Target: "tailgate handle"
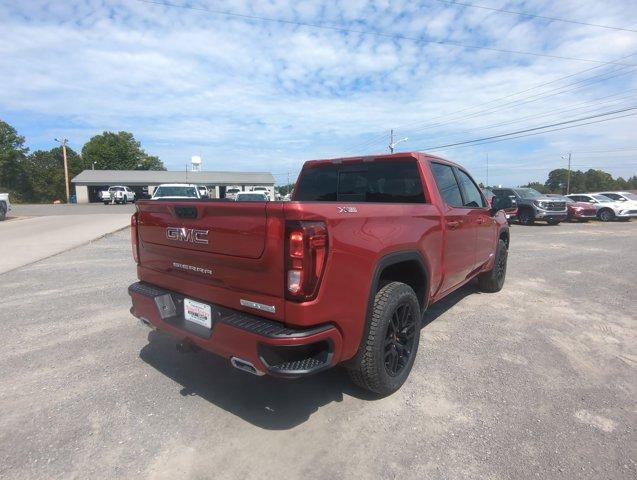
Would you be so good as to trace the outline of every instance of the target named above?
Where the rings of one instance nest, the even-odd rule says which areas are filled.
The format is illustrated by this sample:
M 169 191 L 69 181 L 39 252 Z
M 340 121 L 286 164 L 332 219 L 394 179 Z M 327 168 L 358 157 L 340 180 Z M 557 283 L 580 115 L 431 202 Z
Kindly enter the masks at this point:
M 175 206 L 174 209 L 176 214 L 178 218 L 197 219 L 197 211 L 196 207 L 188 206 Z

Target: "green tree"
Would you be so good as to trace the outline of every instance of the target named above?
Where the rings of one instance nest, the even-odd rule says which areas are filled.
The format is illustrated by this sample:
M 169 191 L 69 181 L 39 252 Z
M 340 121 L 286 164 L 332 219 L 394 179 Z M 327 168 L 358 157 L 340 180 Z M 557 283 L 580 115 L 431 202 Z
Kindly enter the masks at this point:
M 57 199 L 60 200 L 65 200 L 64 169 L 63 153 L 61 147 L 57 147 L 49 151 L 39 150 L 34 152 L 27 157 L 24 165 L 24 169 L 29 182 L 28 200 L 38 202 L 50 202 Z M 69 180 L 88 167 L 85 160 L 81 157 L 72 149 L 67 146 L 67 159 L 69 171 Z
M 548 177 L 544 185 L 547 193 L 562 193 L 565 188 L 567 181 L 568 173 L 567 169 L 560 168 L 550 171 Z
M 524 187 L 528 188 L 532 188 L 536 190 L 541 193 L 550 193 L 549 189 L 543 184 L 539 182 L 529 182 L 528 184 L 523 186 Z
M 612 176 L 612 175 L 608 173 L 601 170 L 589 169 L 585 173 L 586 190 L 590 192 L 598 191 L 603 190 L 611 190 L 615 188 L 615 181 Z
M 294 188 L 295 184 L 291 183 L 293 184 L 289 184 L 281 186 L 275 187 L 277 192 L 281 195 L 286 195 L 291 192 Z
M 141 144 L 134 137 L 132 133 L 123 131 L 117 133 L 105 131 L 101 134 L 93 137 L 85 144 L 82 150 L 82 157 L 89 166 L 95 164 L 95 169 L 126 170 L 165 170 L 164 165 L 158 157 L 148 155 L 141 147 Z
M 24 145 L 25 141 L 23 136 L 18 135 L 16 129 L 4 121 L 0 120 L 0 185 L 12 192 L 16 191 L 19 197 L 25 187 L 26 178 L 24 174 L 23 164 L 29 149 Z

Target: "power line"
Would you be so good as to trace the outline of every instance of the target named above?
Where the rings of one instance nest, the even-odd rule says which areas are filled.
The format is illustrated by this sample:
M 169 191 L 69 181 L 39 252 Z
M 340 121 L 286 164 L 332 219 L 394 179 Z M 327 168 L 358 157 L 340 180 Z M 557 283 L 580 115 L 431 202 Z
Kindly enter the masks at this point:
M 441 118 L 450 117 L 488 105 L 535 90 L 542 87 L 557 83 L 570 78 L 604 67 L 602 64 L 597 66 L 592 67 L 546 82 L 541 83 L 529 88 L 468 107 L 445 114 L 439 115 L 430 119 L 430 122 Z M 508 103 L 514 103 L 519 102 L 527 98 L 531 98 L 538 95 L 542 95 L 562 88 L 606 75 L 614 73 L 621 70 L 625 70 L 626 66 L 607 72 L 560 87 L 557 89 L 551 90 L 527 97 L 522 98 Z M 382 134 L 368 140 L 347 150 L 350 151 L 355 151 L 369 147 L 373 144 L 384 140 L 386 134 Z M 413 122 L 396 127 L 402 130 L 406 130 L 415 125 L 423 125 L 420 121 L 416 123 Z M 616 59 L 619 61 L 635 56 L 637 53 L 633 53 Z M 475 111 L 473 115 L 493 110 L 493 109 Z M 440 125 L 428 123 L 424 125 L 434 126 Z M 603 79 L 607 80 L 614 77 Z
M 568 93 L 582 89 L 599 82 L 625 75 L 633 73 L 637 70 L 633 69 L 617 73 L 624 68 L 601 74 L 585 79 L 570 83 L 564 86 L 542 92 L 517 100 L 513 100 L 490 108 L 477 111 L 468 115 L 462 116 L 462 120 L 484 115 L 486 113 L 492 113 L 497 111 L 535 102 L 551 97 Z M 428 124 L 416 130 L 408 130 L 412 133 L 430 129 L 432 127 L 438 127 L 454 123 L 458 119 L 454 119 L 443 122 Z M 565 90 L 563 89 L 580 84 L 584 84 L 579 86 Z M 600 78 L 612 73 L 616 74 L 605 78 Z
M 633 92 L 637 89 L 631 89 L 631 90 L 598 98 L 587 102 L 578 103 L 574 106 L 570 107 L 537 114 L 529 115 L 522 117 L 516 117 L 515 119 L 460 131 L 455 133 L 468 133 L 482 130 L 486 130 L 501 126 L 505 126 L 519 123 L 523 121 L 577 111 L 577 110 L 590 109 L 586 113 L 594 113 L 602 106 L 624 100 L 634 98 Z M 458 135 L 449 135 L 442 138 L 452 138 Z M 620 98 L 613 98 L 611 97 L 619 97 Z
M 367 30 L 354 29 L 332 24 L 322 24 L 286 19 L 281 19 L 212 9 L 152 0 L 137 0 L 138 2 L 155 5 L 174 8 L 179 8 L 213 14 L 260 21 L 294 25 L 311 28 L 329 30 L 344 33 L 353 33 L 370 36 L 374 36 L 393 39 L 414 41 L 424 43 L 453 46 L 467 49 L 491 51 L 501 53 L 549 58 L 563 60 L 568 60 L 608 65 L 637 66 L 632 64 L 625 64 L 614 62 L 609 62 L 593 59 L 588 59 L 523 51 L 503 49 L 493 47 L 470 45 L 454 41 L 425 39 L 421 37 L 413 37 L 404 35 Z
M 627 28 L 604 25 L 580 21 L 548 16 L 508 10 L 480 5 L 449 0 L 435 0 L 441 3 L 466 7 L 486 10 L 508 14 L 540 19 L 574 24 L 592 27 L 630 32 L 637 33 L 637 30 Z
M 616 114 L 634 110 L 637 110 L 637 106 L 628 108 L 616 110 L 595 115 L 540 126 L 492 136 L 459 142 L 443 145 L 424 148 L 418 150 L 427 151 L 443 150 L 449 148 L 472 144 L 477 144 L 477 142 L 492 143 L 485 141 L 500 139 L 507 137 L 518 138 L 521 137 L 511 137 L 513 136 L 560 126 L 597 118 L 603 117 Z M 593 123 L 599 123 L 606 120 L 600 120 L 602 121 L 591 122 L 572 126 L 566 128 L 571 128 L 578 126 L 587 125 Z M 612 118 L 621 118 L 634 115 L 634 114 L 625 115 Z M 545 130 L 548 131 L 561 130 L 565 128 L 557 128 L 553 130 Z M 519 135 L 522 136 L 529 136 L 534 134 L 532 133 L 529 135 Z

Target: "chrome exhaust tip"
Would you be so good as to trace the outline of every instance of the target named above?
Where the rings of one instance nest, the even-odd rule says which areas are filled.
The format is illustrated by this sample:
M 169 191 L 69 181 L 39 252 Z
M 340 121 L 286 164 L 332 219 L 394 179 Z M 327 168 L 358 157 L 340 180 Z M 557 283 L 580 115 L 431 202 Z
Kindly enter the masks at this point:
M 230 362 L 233 367 L 240 370 L 250 373 L 254 375 L 261 376 L 265 374 L 265 373 L 258 370 L 252 363 L 237 357 L 231 357 Z

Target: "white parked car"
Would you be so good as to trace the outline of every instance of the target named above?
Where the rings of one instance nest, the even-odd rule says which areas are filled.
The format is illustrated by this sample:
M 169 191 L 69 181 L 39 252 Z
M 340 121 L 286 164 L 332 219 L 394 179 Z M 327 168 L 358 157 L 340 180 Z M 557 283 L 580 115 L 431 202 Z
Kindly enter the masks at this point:
M 633 206 L 632 208 L 624 203 L 615 201 L 607 196 L 599 194 L 571 194 L 566 196 L 575 201 L 583 202 L 593 204 L 597 211 L 597 218 L 601 221 L 607 222 L 616 219 L 628 219 L 637 217 L 637 210 Z
M 623 191 L 616 191 L 614 192 L 610 191 L 605 192 L 596 192 L 610 198 L 616 202 L 620 203 L 628 207 L 632 210 L 637 210 L 637 195 L 631 192 Z
M 228 188 L 227 186 L 225 193 L 225 197 L 230 200 L 235 200 L 238 193 L 241 192 L 241 188 L 236 186 L 229 186 Z
M 274 189 L 264 186 L 254 186 L 249 190 L 252 192 L 257 192 L 265 194 L 268 198 L 268 199 L 273 200 L 275 199 L 274 193 Z
M 210 191 L 207 186 L 203 185 L 199 185 L 197 188 L 199 192 L 200 197 L 203 198 L 210 198 Z
M 9 211 L 11 211 L 11 204 L 9 198 L 9 194 L 7 193 L 0 193 L 0 221 L 1 221 L 5 220 L 6 216 Z
M 193 184 L 160 184 L 155 190 L 150 200 L 169 199 L 175 200 L 184 199 L 201 199 L 201 197 L 198 186 Z
M 253 192 L 239 192 L 236 196 L 235 201 L 253 201 L 251 202 L 260 201 L 269 201 L 269 197 L 267 192 L 257 192 L 251 191 Z
M 128 187 L 124 186 L 111 186 L 108 190 L 100 192 L 100 200 L 106 205 L 113 203 L 120 204 L 124 204 L 135 201 L 135 192 Z

